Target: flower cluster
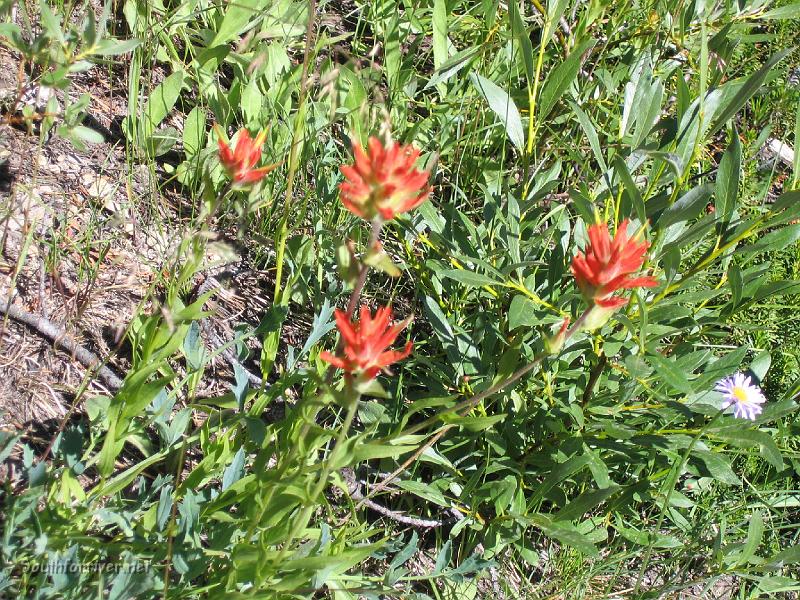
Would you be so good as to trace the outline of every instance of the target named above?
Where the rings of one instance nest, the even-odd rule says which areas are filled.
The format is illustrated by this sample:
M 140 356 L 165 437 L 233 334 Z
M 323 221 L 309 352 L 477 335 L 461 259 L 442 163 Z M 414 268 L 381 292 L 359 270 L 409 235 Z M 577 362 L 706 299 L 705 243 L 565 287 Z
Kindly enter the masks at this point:
M 409 145 L 402 145 L 392 142 L 385 146 L 375 137 L 369 137 L 367 152 L 353 144 L 354 164 L 339 167 L 346 180 L 340 184 L 340 197 L 344 206 L 356 215 L 367 220 L 381 219 L 390 220 L 400 213 L 414 209 L 424 202 L 430 195 L 429 172 L 415 169 L 415 164 L 420 155 L 420 151 Z
M 629 220 L 625 219 L 618 227 L 615 237 L 611 238 L 606 223 L 597 223 L 590 226 L 588 230 L 589 244 L 573 258 L 571 269 L 577 284 L 588 303 L 609 309 L 616 309 L 628 303 L 626 298 L 613 296 L 614 292 L 623 289 L 632 289 L 638 287 L 653 287 L 659 284 L 652 276 L 629 277 L 642 267 L 649 244 L 645 241 L 637 242 L 636 237 L 630 238 L 627 232 Z
M 366 306 L 362 306 L 358 320 L 352 322 L 344 311 L 339 310 L 335 311 L 335 318 L 338 329 L 343 341 L 343 353 L 339 357 L 325 351 L 320 354 L 321 359 L 336 367 L 343 369 L 348 377 L 366 381 L 373 379 L 381 369 L 385 369 L 392 364 L 408 357 L 412 349 L 412 341 L 408 342 L 402 351 L 388 350 L 400 333 L 409 324 L 410 318 L 392 325 L 392 311 L 390 306 L 379 308 L 373 317 Z
M 262 156 L 262 147 L 267 134 L 264 130 L 254 138 L 252 138 L 246 128 L 240 129 L 236 136 L 236 142 L 233 149 L 225 140 L 221 129 L 217 127 L 219 159 L 223 167 L 235 186 L 244 187 L 258 182 L 268 173 L 276 168 L 277 164 L 270 165 L 259 168 L 255 168 Z

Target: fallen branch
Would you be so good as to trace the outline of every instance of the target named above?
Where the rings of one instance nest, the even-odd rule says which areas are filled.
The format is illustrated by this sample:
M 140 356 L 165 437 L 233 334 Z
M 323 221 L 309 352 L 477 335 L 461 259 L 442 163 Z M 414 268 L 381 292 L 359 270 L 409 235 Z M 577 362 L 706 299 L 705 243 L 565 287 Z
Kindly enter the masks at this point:
M 51 341 L 56 348 L 67 353 L 88 369 L 95 372 L 98 378 L 112 391 L 118 390 L 124 382 L 112 371 L 93 353 L 81 345 L 62 327 L 43 317 L 32 314 L 11 303 L 11 299 L 0 295 L 0 312 L 34 330 L 42 336 Z

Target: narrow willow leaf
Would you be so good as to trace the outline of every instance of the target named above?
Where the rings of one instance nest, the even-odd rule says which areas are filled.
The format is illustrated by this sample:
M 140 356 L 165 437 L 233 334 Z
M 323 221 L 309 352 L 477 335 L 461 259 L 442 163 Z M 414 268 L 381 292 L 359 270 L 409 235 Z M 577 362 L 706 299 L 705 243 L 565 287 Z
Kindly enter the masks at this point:
M 647 219 L 646 211 L 644 201 L 631 175 L 625 162 L 618 153 L 613 160 L 615 171 L 620 178 L 628 195 L 631 200 L 635 212 L 637 217 L 641 223 L 645 223 Z
M 712 188 L 711 184 L 703 184 L 688 191 L 664 211 L 657 220 L 657 227 L 662 228 L 691 219 L 697 216 L 706 205 L 712 193 Z
M 521 152 L 524 147 L 524 131 L 520 115 L 516 105 L 508 93 L 491 81 L 472 72 L 470 77 L 473 84 L 486 100 L 490 108 L 497 116 L 503 124 L 510 141 Z
M 724 107 L 709 131 L 708 135 L 712 135 L 722 128 L 729 119 L 735 115 L 758 90 L 764 82 L 767 76 L 774 66 L 794 51 L 794 48 L 787 48 L 775 54 L 755 73 L 747 79 L 730 102 Z
M 591 39 L 577 46 L 565 60 L 554 68 L 548 75 L 543 85 L 537 108 L 537 119 L 541 121 L 548 116 L 558 101 L 576 78 L 581 67 L 583 54 L 595 45 L 596 41 Z
M 501 285 L 503 283 L 481 274 L 463 269 L 452 269 L 443 271 L 440 274 L 445 277 L 452 279 L 469 287 L 479 287 L 497 285 Z
M 533 85 L 535 75 L 534 70 L 533 50 L 529 35 L 519 9 L 517 0 L 509 0 L 508 4 L 509 10 L 509 17 L 511 26 L 512 36 L 518 43 L 522 53 L 526 76 L 528 81 L 529 85 Z
M 687 395 L 692 393 L 693 389 L 683 371 L 672 361 L 658 354 L 647 355 L 647 359 L 664 381 L 673 389 Z
M 716 179 L 715 192 L 716 199 L 715 204 L 716 212 L 725 224 L 729 222 L 737 203 L 741 166 L 741 145 L 735 128 L 731 135 L 731 143 L 721 159 Z

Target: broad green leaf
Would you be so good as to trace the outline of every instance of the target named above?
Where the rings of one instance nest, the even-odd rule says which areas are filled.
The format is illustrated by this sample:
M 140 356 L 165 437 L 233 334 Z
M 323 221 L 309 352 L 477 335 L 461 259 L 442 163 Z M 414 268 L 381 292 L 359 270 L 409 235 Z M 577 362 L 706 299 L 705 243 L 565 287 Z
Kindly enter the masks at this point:
M 153 89 L 143 109 L 142 132 L 145 141 L 149 140 L 157 127 L 173 108 L 179 96 L 183 84 L 184 72 L 179 70 L 169 76 L 160 84 Z
M 725 224 L 729 221 L 737 203 L 741 166 L 741 147 L 737 133 L 734 129 L 731 136 L 731 143 L 722 158 L 718 169 L 715 187 L 715 194 L 716 198 L 715 205 L 716 212 Z
M 577 46 L 565 60 L 554 68 L 548 75 L 543 85 L 541 94 L 538 102 L 536 118 L 540 121 L 545 119 L 550 113 L 558 101 L 575 79 L 580 69 L 582 56 L 586 51 L 594 46 L 596 42 L 590 39 Z
M 729 462 L 723 455 L 706 450 L 696 449 L 692 453 L 692 457 L 699 460 L 705 467 L 707 475 L 723 483 L 736 486 L 741 485 L 741 481 L 738 476 L 734 473 Z
M 236 2 L 231 2 L 223 5 L 225 12 L 222 22 L 213 39 L 208 45 L 209 48 L 228 43 L 238 37 L 247 27 L 249 22 L 263 10 L 267 9 L 271 3 L 267 0 L 236 0 Z
M 205 124 L 206 119 L 204 110 L 199 106 L 195 106 L 186 117 L 183 133 L 183 145 L 187 155 L 192 156 L 198 152 L 205 144 L 206 137 Z
M 107 39 L 102 40 L 93 48 L 91 53 L 95 55 L 106 56 L 114 56 L 130 52 L 141 44 L 141 40 L 134 38 L 125 40 Z
M 536 305 L 528 298 L 521 294 L 517 294 L 512 300 L 508 313 L 508 326 L 510 331 L 522 326 L 529 327 L 537 325 L 541 322 L 536 315 Z
M 240 447 L 234 456 L 233 460 L 226 468 L 223 474 L 221 486 L 221 490 L 223 491 L 227 489 L 234 483 L 240 479 L 244 473 L 245 455 L 244 447 Z
M 687 395 L 694 392 L 684 372 L 676 365 L 675 361 L 670 360 L 658 354 L 647 355 L 647 359 L 664 381 L 673 389 Z
M 511 142 L 522 153 L 524 146 L 524 131 L 520 115 L 516 105 L 508 93 L 491 81 L 472 72 L 470 77 L 473 84 L 489 104 L 490 109 L 495 113 L 502 123 Z

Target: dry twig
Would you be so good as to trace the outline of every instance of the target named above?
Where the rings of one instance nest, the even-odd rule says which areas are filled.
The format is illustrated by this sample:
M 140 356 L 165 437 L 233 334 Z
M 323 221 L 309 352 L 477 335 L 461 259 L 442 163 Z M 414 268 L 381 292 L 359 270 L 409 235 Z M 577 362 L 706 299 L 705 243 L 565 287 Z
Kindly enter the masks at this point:
M 105 366 L 102 360 L 75 340 L 64 328 L 41 316 L 34 315 L 11 303 L 11 299 L 0 295 L 0 312 L 17 321 L 26 325 L 53 343 L 55 347 L 69 354 L 86 368 L 92 370 L 107 387 L 113 391 L 119 390 L 123 382 L 115 373 Z

